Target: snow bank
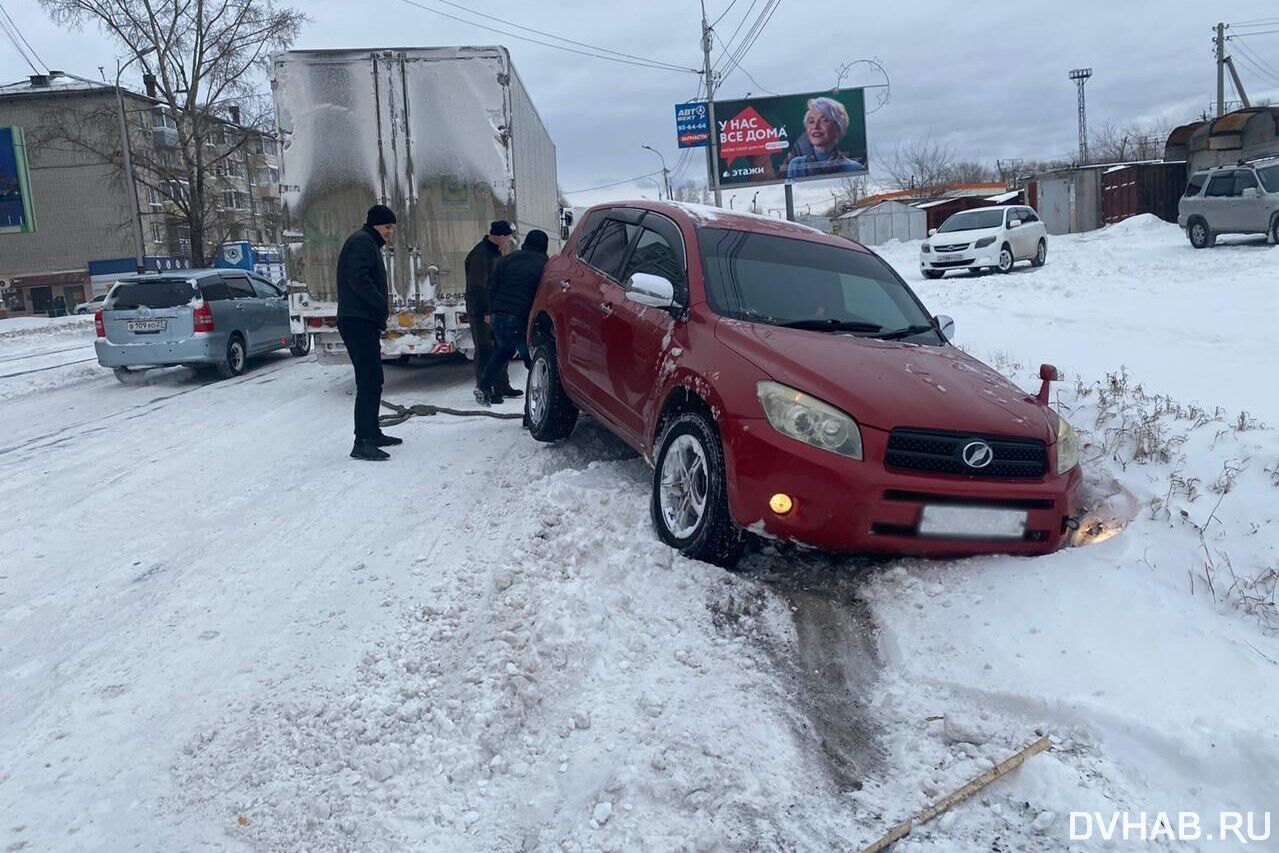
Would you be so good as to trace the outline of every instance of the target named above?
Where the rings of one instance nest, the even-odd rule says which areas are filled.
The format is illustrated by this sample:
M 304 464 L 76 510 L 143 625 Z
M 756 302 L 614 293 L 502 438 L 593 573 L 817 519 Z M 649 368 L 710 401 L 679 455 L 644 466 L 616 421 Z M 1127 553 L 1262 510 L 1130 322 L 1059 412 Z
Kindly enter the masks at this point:
M 54 332 L 62 331 L 71 328 L 93 328 L 93 315 L 68 315 L 61 317 L 13 317 L 0 319 L 0 336 L 12 333 L 24 333 L 49 331 Z

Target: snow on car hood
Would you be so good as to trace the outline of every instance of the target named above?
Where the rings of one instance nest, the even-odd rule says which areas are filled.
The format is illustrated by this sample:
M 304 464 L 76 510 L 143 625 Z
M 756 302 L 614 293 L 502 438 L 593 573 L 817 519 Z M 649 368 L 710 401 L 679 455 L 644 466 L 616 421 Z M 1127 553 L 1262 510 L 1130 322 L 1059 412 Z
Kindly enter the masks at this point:
M 1056 419 L 1032 397 L 986 365 L 953 346 L 922 346 L 908 343 L 877 340 L 843 334 L 790 329 L 723 318 L 717 323 L 716 334 L 720 341 L 779 382 L 815 396 L 851 414 L 859 423 L 885 430 L 900 427 L 933 428 L 1032 438 L 1055 442 Z

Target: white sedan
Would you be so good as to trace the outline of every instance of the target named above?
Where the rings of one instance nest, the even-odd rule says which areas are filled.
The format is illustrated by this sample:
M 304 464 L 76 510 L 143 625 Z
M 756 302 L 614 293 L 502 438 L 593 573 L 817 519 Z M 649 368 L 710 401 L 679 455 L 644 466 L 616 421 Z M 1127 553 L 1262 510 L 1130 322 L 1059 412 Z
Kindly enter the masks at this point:
M 1033 209 L 1025 206 L 999 206 L 974 209 L 953 214 L 921 244 L 920 269 L 926 279 L 940 279 L 948 270 L 965 269 L 974 272 L 993 269 L 1007 274 L 1019 260 L 1029 260 L 1032 266 L 1042 266 L 1046 260 L 1047 246 L 1045 226 Z
M 89 314 L 94 313 L 101 307 L 103 302 L 106 298 L 107 294 L 99 294 L 88 301 L 77 305 L 74 309 L 73 313 L 78 314 Z

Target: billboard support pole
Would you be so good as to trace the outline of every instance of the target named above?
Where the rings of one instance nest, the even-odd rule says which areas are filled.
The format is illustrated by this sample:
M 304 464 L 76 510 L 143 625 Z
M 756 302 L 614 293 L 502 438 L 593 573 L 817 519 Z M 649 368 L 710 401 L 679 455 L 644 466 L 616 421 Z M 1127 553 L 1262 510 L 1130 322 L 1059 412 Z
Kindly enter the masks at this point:
M 722 200 L 718 177 L 718 145 L 719 135 L 714 106 L 715 89 L 714 74 L 711 64 L 712 31 L 707 21 L 704 0 L 702 6 L 702 42 L 704 57 L 704 72 L 710 130 L 708 138 L 708 188 L 714 191 L 714 205 L 722 208 Z
M 784 186 L 786 220 L 792 222 L 796 221 L 795 216 L 793 193 L 793 183 L 787 182 Z

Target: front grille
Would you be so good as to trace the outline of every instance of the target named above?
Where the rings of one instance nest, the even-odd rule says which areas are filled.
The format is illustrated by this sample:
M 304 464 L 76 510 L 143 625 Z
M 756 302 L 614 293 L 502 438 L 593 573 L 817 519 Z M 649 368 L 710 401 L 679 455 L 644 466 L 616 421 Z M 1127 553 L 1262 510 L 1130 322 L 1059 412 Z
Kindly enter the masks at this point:
M 958 252 L 967 249 L 969 245 L 968 243 L 961 243 L 963 244 L 945 245 L 936 245 L 932 248 L 935 252 L 944 253 Z
M 926 430 L 898 428 L 891 431 L 885 457 L 886 468 L 915 472 L 938 473 L 978 478 L 1003 479 L 1040 479 L 1048 472 L 1047 448 L 1042 441 Z M 984 467 L 974 469 L 963 460 L 964 447 L 977 440 L 986 442 L 992 450 L 992 461 Z

